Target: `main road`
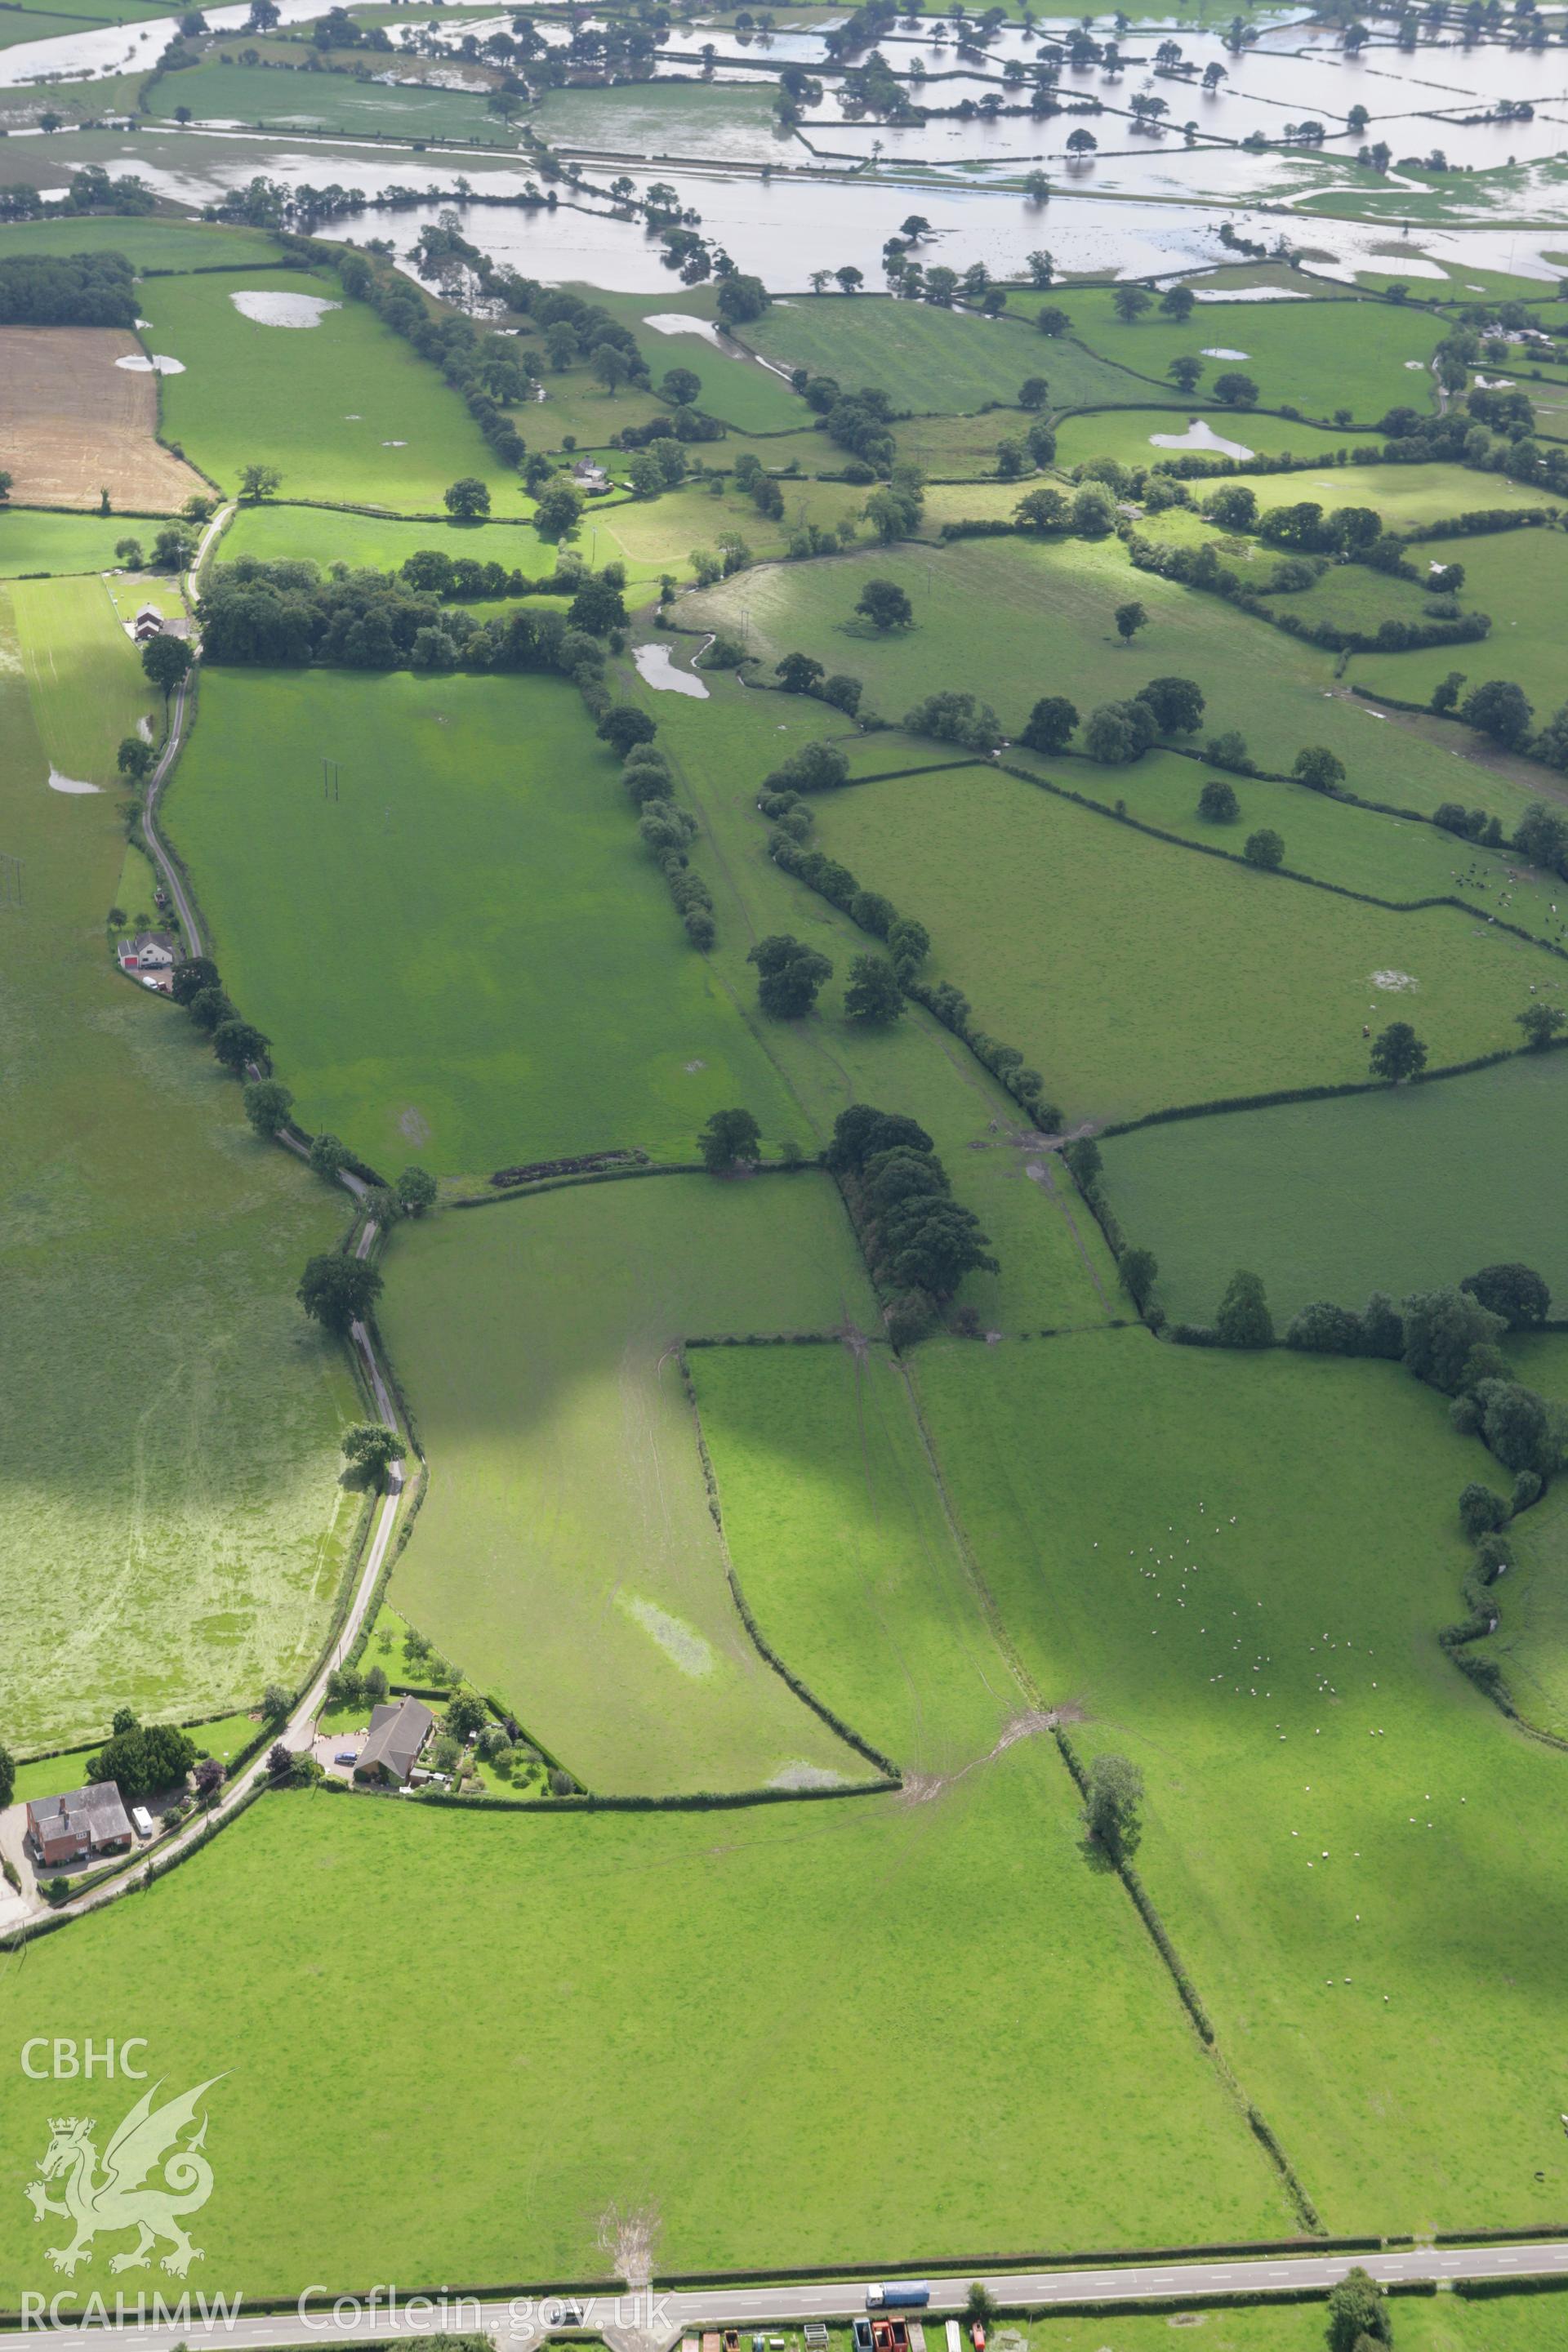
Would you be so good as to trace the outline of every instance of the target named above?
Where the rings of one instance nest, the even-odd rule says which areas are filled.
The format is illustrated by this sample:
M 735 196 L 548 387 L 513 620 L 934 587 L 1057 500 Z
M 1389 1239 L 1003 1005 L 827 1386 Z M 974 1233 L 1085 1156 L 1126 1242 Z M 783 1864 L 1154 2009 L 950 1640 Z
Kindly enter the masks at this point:
M 213 2280 L 207 2296 L 226 2292 L 229 2314 L 205 2323 L 194 2287 L 191 2311 L 167 2325 L 76 2324 L 91 2290 L 40 2286 L 30 2326 L 0 2331 L 0 2352 L 19 2352 L 45 2338 L 76 2352 L 100 2352 L 108 2335 L 126 2352 L 220 2352 L 224 2346 L 261 2352 L 261 2347 L 384 2343 L 439 2331 L 489 2334 L 500 2352 L 519 2352 L 564 2327 L 596 2330 L 619 2352 L 661 2352 L 691 2331 L 729 2326 L 766 2331 L 800 2327 L 808 2320 L 840 2323 L 867 2308 L 864 2280 L 691 2289 L 508 2297 L 398 2287 L 396 2308 L 388 2308 L 388 2287 L 337 2299 L 324 2287 L 306 2288 L 297 2306 L 281 2315 L 234 2311 L 236 2293 Z M 1568 2240 L 1363 2252 L 1309 2252 L 980 2273 L 992 2296 L 1003 2308 L 1037 2310 L 1053 2305 L 1266 2296 L 1272 2293 L 1328 2290 L 1358 2263 L 1383 2284 L 1568 2277 Z M 971 2284 L 967 2276 L 931 2280 L 929 2315 L 942 2317 L 963 2311 Z M 169 2281 L 165 2299 L 176 2299 L 182 2290 Z

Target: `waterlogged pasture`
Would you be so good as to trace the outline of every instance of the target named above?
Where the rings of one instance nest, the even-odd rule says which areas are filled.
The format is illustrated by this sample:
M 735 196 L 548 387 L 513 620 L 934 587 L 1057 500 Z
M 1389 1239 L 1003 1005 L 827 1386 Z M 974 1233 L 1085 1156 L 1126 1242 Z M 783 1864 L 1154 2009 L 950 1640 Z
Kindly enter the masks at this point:
M 203 718 L 168 795 L 168 824 L 200 885 L 229 991 L 267 1034 L 308 1128 L 332 1130 L 387 1173 L 412 1160 L 438 1171 L 476 1173 L 557 1155 L 638 1146 L 662 1157 L 691 1158 L 697 1132 L 713 1108 L 746 1099 L 775 1133 L 782 1099 L 765 1060 L 682 930 L 661 877 L 643 850 L 614 757 L 596 741 L 574 688 L 541 677 L 228 670 L 205 678 Z M 335 797 L 322 797 L 322 758 L 340 763 Z
M 363 305 L 349 302 L 330 274 L 259 270 L 254 275 L 195 275 L 142 281 L 137 294 L 150 320 L 149 347 L 182 361 L 184 373 L 161 380 L 162 429 L 208 476 L 233 494 L 247 463 L 262 460 L 279 468 L 285 496 L 379 506 L 398 512 L 441 512 L 442 491 L 458 477 L 477 476 L 488 483 L 498 504 L 520 497 L 520 478 L 498 465 L 457 393 Z M 236 293 L 303 295 L 332 305 L 310 327 L 271 325 L 243 314 L 232 299 Z
M 726 1184 L 703 1177 L 651 1178 L 561 1190 L 402 1231 L 394 1245 L 383 1323 L 434 1467 L 431 1489 L 391 1589 L 395 1606 L 521 1720 L 527 1731 L 595 1791 L 662 1793 L 860 1780 L 875 1776 L 762 1661 L 731 1599 L 675 1348 L 688 1336 L 871 1327 L 876 1313 L 836 1189 L 811 1174 Z

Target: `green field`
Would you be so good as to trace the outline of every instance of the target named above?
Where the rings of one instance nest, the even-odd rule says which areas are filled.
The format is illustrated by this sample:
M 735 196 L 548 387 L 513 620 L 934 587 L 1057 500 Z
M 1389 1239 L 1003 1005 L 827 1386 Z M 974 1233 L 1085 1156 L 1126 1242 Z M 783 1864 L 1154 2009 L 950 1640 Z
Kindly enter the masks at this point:
M 710 324 L 718 318 L 715 297 L 710 288 L 685 289 L 677 283 L 670 292 L 647 295 L 614 294 L 581 283 L 567 289 L 604 310 L 632 331 L 656 384 L 671 367 L 687 367 L 702 378 L 699 404 L 710 415 L 741 430 L 768 435 L 798 431 L 809 417 L 799 398 L 780 376 L 748 355 L 741 344 L 716 341 L 705 333 L 653 328 L 647 321 L 683 317 Z
M 1219 2048 L 1281 2142 L 1330 2231 L 1467 2229 L 1491 2211 L 1551 2223 L 1564 2196 L 1564 1983 L 1555 1959 L 1565 1929 L 1561 1758 L 1521 1738 L 1449 1662 L 1433 1637 L 1455 1614 L 1468 1550 L 1453 1506 L 1459 1486 L 1490 1468 L 1481 1447 L 1450 1431 L 1446 1400 L 1390 1364 L 1176 1349 L 1126 1330 L 1029 1348 L 926 1349 L 915 1377 L 954 1503 L 995 1600 L 1047 1702 L 1073 1701 L 1082 1750 L 1124 1752 L 1146 1776 L 1140 1873 L 1215 2021 Z
M 1265 407 L 1296 406 L 1306 416 L 1326 421 L 1344 407 L 1358 425 L 1370 425 L 1394 404 L 1430 410 L 1433 383 L 1426 366 L 1445 330 L 1442 321 L 1423 311 L 1374 301 L 1352 301 L 1200 302 L 1183 326 L 1163 319 L 1156 309 L 1128 328 L 1115 313 L 1110 289 L 1101 288 L 1016 298 L 1020 310 L 1048 303 L 1068 312 L 1074 334 L 1101 357 L 1148 376 L 1163 379 L 1171 361 L 1183 354 L 1206 358 L 1205 383 L 1227 371 L 1246 373 L 1257 383 Z M 1212 350 L 1239 356 L 1205 357 Z
M 413 520 L 369 516 L 334 508 L 268 503 L 240 508 L 213 552 L 219 562 L 249 556 L 263 562 L 306 559 L 324 569 L 339 561 L 354 569 L 396 570 L 415 552 L 435 548 L 452 555 L 500 563 L 535 578 L 550 571 L 553 554 L 523 522 L 456 523 L 445 517 Z
M 921 1780 L 961 1771 L 989 1754 L 1023 1696 L 997 1651 L 923 1454 L 903 1369 L 884 1347 L 860 1350 L 817 1348 L 693 1350 L 690 1360 L 705 1434 L 718 1478 L 727 1542 L 748 1600 L 772 1642 L 822 1700 Z
M 344 1365 L 301 1319 L 291 1295 L 305 1256 L 333 1244 L 342 1214 L 282 1154 L 255 1142 L 240 1116 L 237 1093 L 182 1018 L 114 971 L 101 924 L 121 879 L 125 844 L 114 797 L 49 791 L 50 762 L 81 779 L 111 775 L 114 745 L 145 699 L 134 658 L 97 581 L 32 584 L 5 601 L 0 677 L 0 843 L 25 864 L 25 906 L 0 914 L 9 1111 L 0 1135 L 6 1343 L 0 1385 L 10 1500 L 0 1532 L 0 1615 L 13 1631 L 0 1655 L 0 1737 L 16 1752 L 97 1736 L 124 1701 L 153 1716 L 184 1718 L 255 1698 L 267 1681 L 301 1676 L 323 1636 L 356 1512 L 337 1487 L 337 1431 L 354 1405 Z
M 266 1798 L 200 1860 L 140 1898 L 46 1940 L 0 1982 L 5 2030 L 13 2044 L 89 2009 L 102 2033 L 147 2035 L 152 2062 L 184 2084 L 235 2070 L 210 2095 L 209 2147 L 221 2184 L 202 2217 L 206 2266 L 256 2297 L 309 2278 L 588 2278 L 605 2274 L 595 2223 L 607 2206 L 658 2203 L 659 2269 L 874 2261 L 905 2242 L 961 2259 L 977 2247 L 1280 2236 L 1289 2221 L 1265 2159 L 1187 2025 L 1126 1897 L 1083 1864 L 1068 1784 L 1045 1741 L 1028 1740 L 925 1805 L 868 1798 L 732 1813 L 547 1818 L 456 1813 L 332 1796 Z M 438 2101 L 509 2150 L 500 2165 L 435 2165 L 405 2211 L 384 2200 L 323 2193 L 349 2145 L 380 2166 L 419 2137 Z M 911 2131 L 869 2165 L 859 2135 L 810 2120 L 877 2102 L 917 2051 L 936 2132 Z M 6 2144 L 42 2152 L 59 2091 L 10 2068 L 0 2082 Z M 36 2279 L 31 2238 L 10 2231 L 0 2289 L 11 2302 Z M 434 1927 L 422 1889 L 454 1907 L 447 1928 Z M 288 2031 L 257 2031 L 276 1996 Z
M 520 498 L 521 481 L 496 462 L 457 393 L 362 305 L 344 302 L 333 278 L 299 271 L 258 271 L 254 278 L 197 275 L 144 282 L 137 295 L 153 324 L 147 339 L 153 349 L 182 360 L 187 372 L 161 380 L 162 429 L 206 474 L 232 493 L 246 463 L 260 459 L 279 467 L 287 497 L 379 505 L 401 512 L 440 512 L 442 490 L 457 477 L 479 476 L 500 509 Z M 306 330 L 258 323 L 235 309 L 236 292 L 301 294 L 342 304 Z
M 1453 668 L 1462 669 L 1473 683 L 1500 677 L 1520 684 L 1535 707 L 1538 723 L 1544 723 L 1568 698 L 1561 656 L 1563 628 L 1568 620 L 1568 544 L 1556 530 L 1522 530 L 1462 540 L 1427 542 L 1412 549 L 1411 558 L 1419 567 L 1429 561 L 1460 562 L 1465 567 L 1464 607 L 1490 613 L 1494 626 L 1484 643 L 1390 656 L 1363 655 L 1352 660 L 1348 675 L 1357 685 L 1408 701 L 1425 702 Z
M 0 225 L 0 257 L 69 254 L 107 250 L 123 253 L 138 272 L 175 272 L 254 264 L 262 268 L 276 264 L 277 242 L 263 232 L 163 218 L 89 215 Z M 117 160 L 123 152 L 121 142 L 111 151 Z
M 823 848 L 931 929 L 932 976 L 959 983 L 985 1030 L 1021 1047 L 1070 1120 L 1131 1118 L 1158 1108 L 1290 1087 L 1351 1081 L 1367 1074 L 1363 1024 L 1378 1026 L 1414 1005 L 1435 1066 L 1517 1043 L 1513 1020 L 1534 979 L 1558 981 L 1558 963 L 1449 909 L 1391 913 L 1152 839 L 985 767 L 858 786 L 839 793 L 817 823 Z M 1173 989 L 1184 1011 L 1179 1024 L 1149 1018 Z M 1376 973 L 1402 974 L 1398 987 L 1378 986 Z
M 117 782 L 115 751 L 121 739 L 161 719 L 161 697 L 147 683 L 103 583 L 96 574 L 46 582 L 16 581 L 9 591 L 30 695 L 33 723 L 54 772 L 106 791 Z
M 1507 823 L 1533 797 L 1529 787 L 1467 759 L 1468 731 L 1442 727 L 1436 741 L 1384 718 L 1335 685 L 1335 656 L 1271 630 L 1220 599 L 1131 568 L 1120 541 L 1044 542 L 1023 538 L 956 542 L 936 557 L 928 546 L 866 548 L 848 557 L 751 571 L 679 605 L 681 626 L 742 635 L 768 664 L 796 648 L 864 679 L 867 704 L 891 721 L 932 690 L 963 688 L 993 703 L 1005 727 L 1018 729 L 1037 696 L 1065 691 L 1084 716 L 1099 702 L 1128 697 L 1152 676 L 1174 674 L 1195 678 L 1207 697 L 1199 745 L 1212 730 L 1240 730 L 1258 765 L 1287 773 L 1302 745 L 1325 744 L 1345 762 L 1350 788 L 1364 796 L 1429 813 L 1447 799 L 1496 810 Z M 879 636 L 854 611 L 866 577 L 893 579 L 906 589 L 916 614 L 913 627 Z M 1130 651 L 1116 637 L 1114 609 L 1134 596 L 1152 617 Z M 969 507 L 978 495 L 968 489 L 946 494 Z
M 1152 751 L 1130 766 L 1110 767 L 1081 759 L 1047 759 L 1014 749 L 1007 764 L 1038 774 L 1112 810 L 1121 800 L 1132 817 L 1194 843 L 1238 856 L 1250 831 L 1267 825 L 1282 834 L 1289 870 L 1399 904 L 1451 896 L 1474 909 L 1479 919 L 1493 915 L 1559 947 L 1568 946 L 1568 891 L 1552 875 L 1517 867 L 1509 851 L 1480 848 L 1413 815 L 1394 816 L 1287 782 L 1227 775 L 1239 812 L 1234 822 L 1215 823 L 1200 816 L 1197 799 L 1205 783 L 1221 772 L 1176 751 Z M 865 740 L 866 766 L 889 771 L 931 760 L 942 747 L 899 733 Z M 1373 772 L 1362 775 L 1363 786 L 1376 792 L 1380 779 Z M 1537 984 L 1551 990 L 1557 977 L 1555 966 Z M 1479 796 L 1486 793 L 1479 775 L 1472 779 Z
M 836 971 L 812 1019 L 796 1023 L 757 1022 L 762 1037 L 798 1108 L 803 1136 L 825 1144 L 836 1114 L 853 1099 L 869 1100 L 915 1115 L 932 1136 L 960 1198 L 975 1212 L 994 1243 L 1002 1273 L 966 1276 L 962 1294 L 987 1328 L 1013 1329 L 1094 1326 L 1126 1308 L 1109 1253 L 1091 1218 L 1037 1149 L 1018 1111 L 956 1040 L 914 1007 L 892 1027 L 858 1025 L 842 1017 L 843 991 L 850 962 L 868 947 L 868 937 L 821 897 L 784 876 L 767 856 L 754 802 L 757 779 L 768 767 L 806 740 L 841 731 L 837 714 L 818 701 L 748 692 L 731 677 L 714 675 L 709 701 L 643 693 L 660 720 L 660 739 L 702 819 L 721 923 L 713 969 L 754 1021 L 755 974 L 742 960 L 752 940 L 767 932 L 790 931 L 827 955 Z
M 406 141 L 434 138 L 515 151 L 517 135 L 486 108 L 482 94 L 446 89 L 433 84 L 392 85 L 357 79 L 351 74 L 243 66 L 209 57 L 192 68 L 160 79 L 153 93 L 153 104 L 162 120 L 173 119 L 176 106 L 187 107 L 197 121 L 237 123 L 277 130 L 315 130 Z
M 1109 1195 L 1128 1234 L 1160 1259 L 1162 1293 L 1173 1316 L 1207 1321 L 1237 1265 L 1263 1276 L 1279 1328 L 1307 1302 L 1326 1297 L 1357 1307 L 1373 1287 L 1395 1295 L 1456 1281 L 1482 1265 L 1516 1258 L 1538 1266 L 1568 1303 L 1568 1258 L 1552 1203 L 1552 1173 L 1568 1148 L 1568 1055 L 1527 1055 L 1459 1079 L 1315 1104 L 1298 1104 L 1146 1129 L 1103 1144 Z
M 1356 447 L 1358 436 L 1348 429 L 1321 427 L 1250 410 L 1201 405 L 1202 385 L 1191 403 L 1177 408 L 1123 407 L 1068 417 L 1058 426 L 1057 463 L 1065 469 L 1093 458 L 1110 457 L 1128 467 L 1149 467 L 1183 454 L 1181 439 L 1194 425 L 1206 425 L 1211 435 L 1232 446 L 1227 451 L 1207 450 L 1212 455 L 1292 455 L 1331 466 L 1342 482 L 1353 481 L 1348 460 L 1338 454 Z M 1353 492 L 1346 488 L 1338 502 L 1352 503 Z M 1177 446 L 1156 437 L 1176 436 Z M 1281 498 L 1296 495 L 1293 489 L 1281 492 Z
M 1050 382 L 1053 404 L 1058 408 L 1101 401 L 1135 401 L 1152 396 L 1136 377 L 1070 343 L 1049 341 L 1014 320 L 985 321 L 971 314 L 879 296 L 792 297 L 744 328 L 741 340 L 776 363 L 834 375 L 848 389 L 873 383 L 888 392 L 896 408 L 920 413 L 966 414 L 989 402 L 1013 403 L 1026 378 L 1041 373 Z
M 693 551 L 714 551 L 720 534 L 738 533 L 759 560 L 784 555 L 791 532 L 809 522 L 835 528 L 861 515 L 868 496 L 864 486 L 805 479 L 781 483 L 784 514 L 776 522 L 760 513 L 749 497 L 728 486 L 718 499 L 703 485 L 684 486 L 650 501 L 626 501 L 585 519 L 577 541 L 586 553 L 592 549 L 591 530 L 599 531 L 601 559 L 619 553 L 634 584 L 655 582 L 666 570 L 689 579 Z
M 555 679 L 241 671 L 208 674 L 198 728 L 168 796 L 168 824 L 201 891 L 230 992 L 268 1034 L 307 1125 L 338 1133 L 389 1174 L 410 1159 L 441 1172 L 478 1172 L 559 1154 L 639 1145 L 664 1157 L 691 1158 L 698 1129 L 716 1106 L 748 1099 L 776 1135 L 783 1103 L 764 1061 L 684 934 L 661 877 L 641 846 L 613 756 L 595 742 L 574 689 Z M 321 800 L 322 754 L 341 761 L 341 799 Z
M 816 1174 L 738 1185 L 684 1176 L 572 1188 L 404 1231 L 395 1244 L 383 1322 L 434 1469 L 431 1490 L 392 1587 L 394 1603 L 595 1792 L 667 1793 L 869 1779 L 874 1769 L 838 1740 L 761 1659 L 730 1599 L 702 1479 L 696 1429 L 672 1349 L 687 1336 L 875 1327 L 876 1312 L 835 1187 Z

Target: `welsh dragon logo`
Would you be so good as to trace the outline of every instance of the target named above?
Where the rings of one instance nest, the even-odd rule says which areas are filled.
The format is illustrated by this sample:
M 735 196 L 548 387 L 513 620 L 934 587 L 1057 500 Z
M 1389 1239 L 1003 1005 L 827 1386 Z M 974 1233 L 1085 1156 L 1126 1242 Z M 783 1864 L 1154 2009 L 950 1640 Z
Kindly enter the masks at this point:
M 163 2271 L 183 2278 L 193 2262 L 203 2260 L 202 2250 L 193 2245 L 182 2220 L 204 2207 L 213 2189 L 212 2167 L 203 2152 L 207 2118 L 182 2146 L 180 2137 L 194 2123 L 202 2099 L 220 2075 L 154 2108 L 161 2083 L 145 2092 L 112 2133 L 100 2164 L 93 2118 L 52 2118 L 50 2144 L 37 2168 L 43 2178 L 24 2189 L 37 2221 L 53 2213 L 75 2224 L 72 2242 L 47 2250 L 50 2263 L 68 2275 L 91 2258 L 94 2237 L 134 2229 L 139 2234 L 136 2245 L 111 2257 L 109 2270 L 118 2273 L 147 2263 L 160 2242 L 167 2241 L 171 2250 L 161 2262 Z M 51 2198 L 44 2183 L 62 2182 L 63 2197 Z M 161 2169 L 161 2179 L 150 2182 L 149 2176 Z

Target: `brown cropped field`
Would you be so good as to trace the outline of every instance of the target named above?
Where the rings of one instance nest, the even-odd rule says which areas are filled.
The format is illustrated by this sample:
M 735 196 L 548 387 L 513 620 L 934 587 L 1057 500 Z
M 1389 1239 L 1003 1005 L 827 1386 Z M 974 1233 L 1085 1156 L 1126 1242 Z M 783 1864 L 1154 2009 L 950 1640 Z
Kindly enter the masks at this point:
M 120 358 L 142 355 L 134 336 L 116 329 L 8 327 L 0 331 L 0 439 L 13 479 L 11 496 L 18 503 L 96 507 L 104 488 L 116 509 L 144 512 L 172 510 L 203 484 L 194 471 L 158 443 L 157 379 L 152 373 L 121 368 Z

